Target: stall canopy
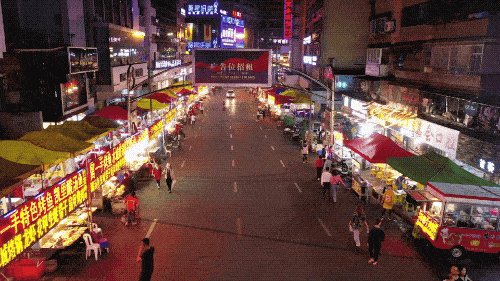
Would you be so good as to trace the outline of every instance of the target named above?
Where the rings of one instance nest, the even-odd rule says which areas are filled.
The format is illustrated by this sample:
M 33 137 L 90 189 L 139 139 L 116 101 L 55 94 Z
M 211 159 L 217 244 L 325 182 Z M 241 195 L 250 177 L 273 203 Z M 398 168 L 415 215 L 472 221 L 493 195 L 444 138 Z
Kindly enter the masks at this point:
M 165 104 L 164 104 L 154 99 L 142 99 L 138 101 L 137 102 L 137 107 L 143 110 L 149 111 L 152 109 L 153 111 L 162 109 L 167 108 L 170 106 Z
M 13 162 L 3 158 L 0 158 L 0 198 L 5 196 L 10 193 L 21 184 L 22 180 L 29 177 L 34 174 L 41 171 L 42 169 L 40 165 L 33 165 L 21 164 Z
M 64 160 L 70 158 L 70 153 L 51 150 L 39 147 L 27 141 L 13 140 L 5 140 L 0 142 L 0 157 L 13 162 L 21 164 L 30 165 L 35 165 L 37 166 L 46 164 L 47 165 L 54 164 L 61 160 Z
M 423 155 L 401 158 L 388 158 L 387 163 L 393 168 L 408 177 L 424 185 L 426 185 L 429 181 L 436 182 L 473 185 L 486 186 L 499 186 L 495 184 L 474 175 L 463 169 L 448 158 L 440 155 L 434 152 L 430 152 Z
M 269 94 L 269 93 L 280 94 L 286 91 L 286 89 L 282 87 L 274 87 L 276 88 L 272 88 L 266 91 L 265 92 Z
M 273 92 L 268 92 L 268 99 L 273 100 L 276 105 L 284 104 L 289 103 L 293 103 L 293 101 L 292 97 L 279 95 Z
M 110 128 L 108 129 L 98 128 L 91 125 L 85 121 L 67 121 L 61 125 L 51 125 L 45 130 L 53 132 L 57 132 L 67 137 L 82 141 L 91 142 L 96 140 L 106 135 L 114 129 Z
M 55 131 L 41 130 L 43 131 L 33 131 L 28 133 L 19 139 L 23 141 L 28 141 L 37 146 L 51 150 L 65 152 L 69 152 L 73 155 L 76 155 L 84 153 L 94 147 L 94 144 L 86 142 L 75 140 L 61 134 Z
M 87 115 L 83 120 L 87 121 L 87 122 L 93 126 L 98 128 L 109 129 L 115 129 L 121 127 L 118 123 L 113 120 L 99 116 L 93 116 Z
M 95 113 L 94 116 L 99 116 L 110 119 L 115 120 L 128 120 L 128 114 L 127 110 L 124 109 L 119 106 L 108 106 L 104 108 Z
M 146 97 L 149 99 L 153 99 L 161 103 L 164 103 L 169 104 L 173 102 L 177 99 L 177 97 L 173 97 L 165 93 L 159 92 L 155 92 L 155 93 L 148 96 Z
M 159 91 L 153 94 L 153 95 L 157 93 L 164 94 L 174 99 L 178 99 L 178 97 L 175 93 L 175 92 L 169 89 L 164 90 L 160 91 Z
M 401 157 L 416 156 L 412 153 L 407 151 L 399 146 L 393 141 L 388 137 L 382 135 L 378 133 L 373 133 L 372 135 L 366 138 L 358 138 L 350 140 L 344 140 L 344 144 L 349 148 L 357 153 L 365 159 L 371 163 L 388 163 L 387 161 L 388 157 Z
M 194 94 L 195 94 L 195 93 L 185 88 L 177 92 L 177 95 L 182 96 L 188 96 Z

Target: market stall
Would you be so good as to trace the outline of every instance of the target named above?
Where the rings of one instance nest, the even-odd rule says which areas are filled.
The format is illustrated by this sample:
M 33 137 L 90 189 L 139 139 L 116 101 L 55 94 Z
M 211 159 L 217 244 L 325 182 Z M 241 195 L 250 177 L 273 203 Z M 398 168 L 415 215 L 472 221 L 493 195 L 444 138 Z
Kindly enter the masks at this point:
M 387 165 L 387 157 L 393 157 L 398 158 L 402 157 L 415 156 L 411 153 L 400 147 L 389 138 L 378 133 L 373 133 L 370 137 L 364 138 L 358 138 L 350 140 L 344 140 L 344 145 L 356 153 L 353 159 L 353 164 L 356 168 L 353 173 L 358 175 L 352 179 L 359 182 L 353 182 L 352 186 L 355 192 L 361 195 L 362 191 L 360 187 L 367 185 L 367 194 L 377 200 L 380 199 L 387 186 L 392 186 L 394 181 L 400 174 Z M 397 194 L 396 203 L 400 203 L 401 194 Z
M 418 218 L 415 224 L 414 233 L 415 237 L 423 236 L 431 242 L 438 249 L 449 249 L 452 256 L 456 258 L 461 257 L 467 251 L 493 253 L 498 254 L 500 250 L 500 230 L 499 226 L 500 214 L 500 187 L 491 183 L 487 186 L 471 184 L 461 184 L 429 181 L 426 190 L 436 198 L 430 203 L 418 208 Z

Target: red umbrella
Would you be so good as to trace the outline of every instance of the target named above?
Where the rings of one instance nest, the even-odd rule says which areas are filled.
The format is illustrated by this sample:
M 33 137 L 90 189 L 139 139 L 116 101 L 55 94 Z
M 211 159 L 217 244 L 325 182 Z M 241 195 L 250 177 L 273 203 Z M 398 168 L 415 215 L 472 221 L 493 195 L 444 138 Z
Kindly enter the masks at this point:
M 182 95 L 187 96 L 192 95 L 190 94 L 194 94 L 195 93 L 187 89 L 183 89 L 177 93 L 177 95 L 182 96 Z
M 158 92 L 156 92 L 153 94 L 148 96 L 147 98 L 152 99 L 154 99 L 158 101 L 159 102 L 163 103 L 167 103 L 169 104 L 175 101 L 176 99 L 166 94 Z
M 115 120 L 128 120 L 128 111 L 118 106 L 109 106 L 100 110 L 94 114 L 92 115 L 95 116 L 99 116 L 110 119 Z

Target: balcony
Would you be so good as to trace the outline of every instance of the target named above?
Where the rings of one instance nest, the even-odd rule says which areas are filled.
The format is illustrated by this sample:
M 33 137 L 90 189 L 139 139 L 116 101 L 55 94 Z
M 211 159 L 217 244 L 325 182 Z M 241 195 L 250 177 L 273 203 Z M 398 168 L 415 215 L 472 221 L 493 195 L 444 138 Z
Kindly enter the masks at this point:
M 390 65 L 385 64 L 367 63 L 365 69 L 365 75 L 379 77 L 387 77 L 389 73 L 390 67 Z

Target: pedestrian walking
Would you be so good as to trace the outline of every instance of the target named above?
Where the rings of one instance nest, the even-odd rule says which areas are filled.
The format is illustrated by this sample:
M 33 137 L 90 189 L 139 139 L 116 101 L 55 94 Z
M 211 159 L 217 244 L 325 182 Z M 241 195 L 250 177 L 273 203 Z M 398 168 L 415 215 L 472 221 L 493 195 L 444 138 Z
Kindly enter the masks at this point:
M 326 169 L 326 167 L 329 167 L 331 170 L 332 166 L 332 161 L 328 158 L 324 160 L 324 164 L 323 169 Z
M 359 236 L 359 232 L 362 226 L 362 221 L 365 224 L 367 233 L 369 233 L 369 226 L 367 222 L 363 207 L 357 206 L 359 207 L 356 207 L 355 211 L 351 220 L 349 223 L 349 228 L 351 232 L 353 232 L 355 242 L 357 247 L 361 247 L 361 244 Z
M 309 151 L 309 147 L 306 141 L 303 146 L 301 150 L 303 158 L 303 163 L 306 163 L 307 162 L 307 158 Z
M 149 238 L 144 238 L 141 242 L 141 246 L 140 246 L 136 262 L 141 262 L 141 271 L 139 281 L 150 281 L 151 279 L 154 268 L 154 247 L 150 246 L 150 242 Z
M 321 177 L 321 184 L 323 191 L 323 193 L 322 191 L 323 197 L 326 193 L 328 196 L 329 199 L 330 197 L 331 184 L 331 180 L 332 174 L 328 171 L 330 170 L 329 167 L 326 167 L 326 168 L 322 174 Z
M 166 166 L 165 174 L 166 184 L 169 191 L 171 194 L 173 185 L 176 180 L 175 178 L 173 169 L 171 167 L 170 163 L 167 163 Z
M 132 223 L 135 223 L 136 214 L 139 203 L 139 202 L 136 196 L 135 191 L 133 191 L 130 196 L 126 197 L 124 200 L 125 206 L 126 204 L 127 219 L 125 223 L 125 227 Z
M 160 189 L 161 180 L 162 172 L 162 167 L 157 164 L 156 163 L 153 171 L 154 177 L 156 181 L 157 185 L 157 188 Z
M 337 169 L 333 169 L 332 173 L 332 177 L 330 179 L 332 189 L 333 193 L 332 196 L 333 202 L 337 202 L 338 187 L 340 182 L 342 182 L 344 186 L 346 185 L 341 176 L 340 177 L 340 173 Z
M 317 173 L 317 180 L 320 180 L 323 168 L 323 160 L 321 156 L 318 156 L 318 159 L 317 159 L 315 164 Z
M 195 124 L 195 119 L 196 119 L 194 114 L 192 115 L 191 116 L 191 124 L 193 128 Z
M 461 274 L 461 272 L 459 272 L 458 267 L 454 266 L 453 265 L 450 269 L 450 273 L 446 276 L 448 276 L 448 278 L 443 280 L 444 281 L 455 281 L 460 280 Z
M 391 214 L 393 211 L 394 202 L 395 194 L 392 188 L 392 186 L 388 186 L 384 189 L 386 189 L 383 194 L 382 199 L 382 203 L 384 211 L 383 212 L 382 217 L 384 217 L 387 215 L 389 221 L 391 218 Z
M 382 243 L 385 239 L 385 234 L 382 227 L 381 226 L 382 220 L 377 218 L 375 226 L 369 231 L 368 238 L 368 242 L 370 258 L 368 262 L 369 263 L 375 265 L 378 263 L 378 259 L 382 244 Z

